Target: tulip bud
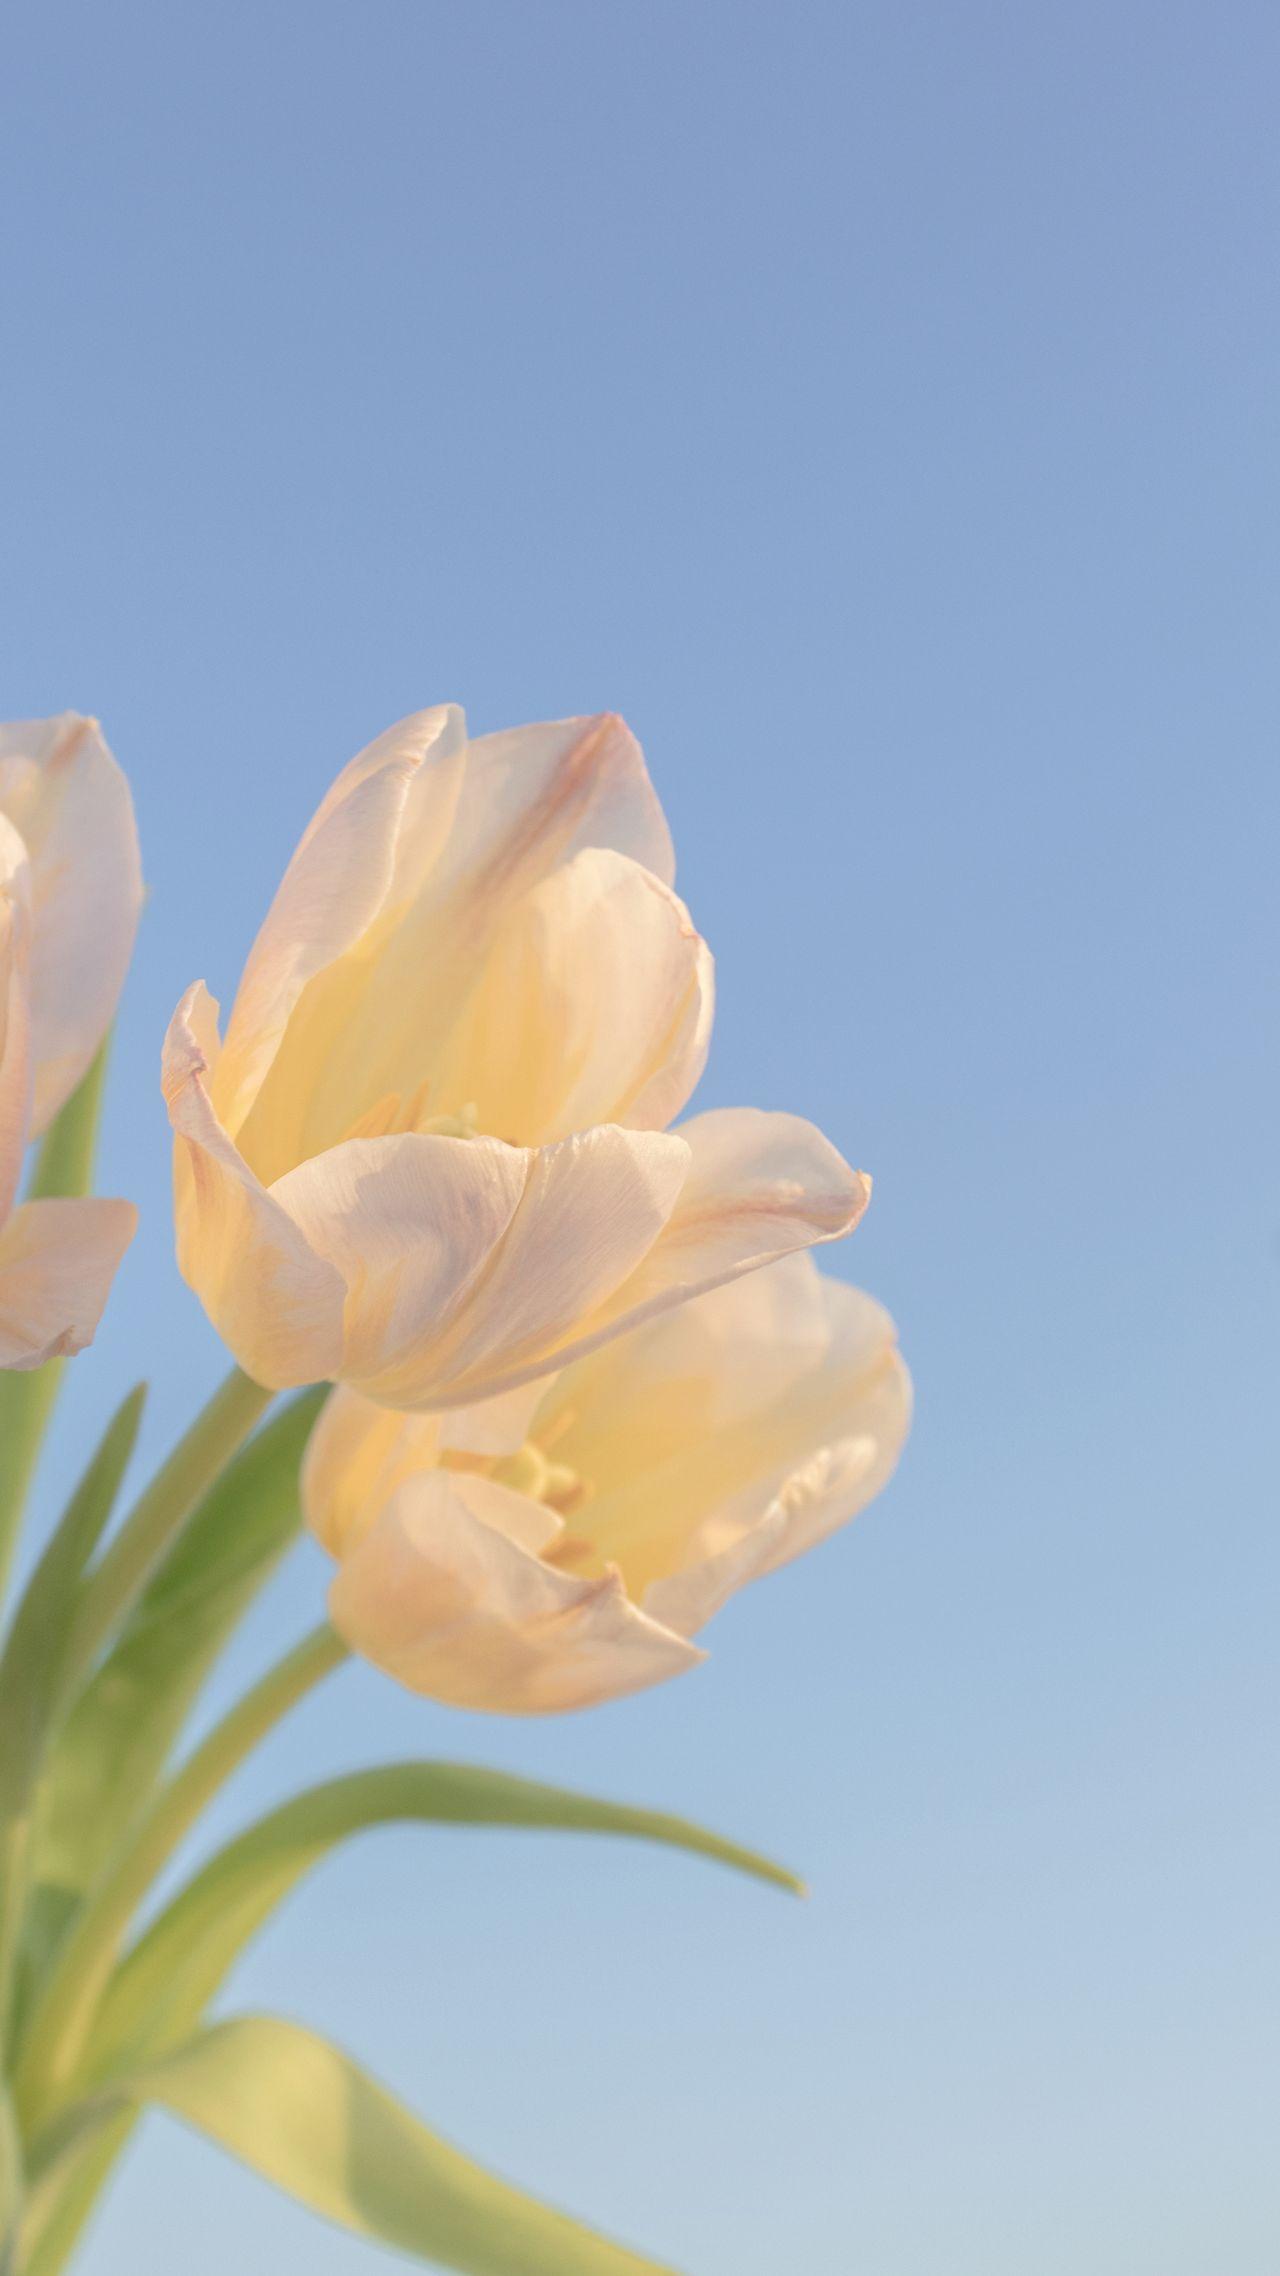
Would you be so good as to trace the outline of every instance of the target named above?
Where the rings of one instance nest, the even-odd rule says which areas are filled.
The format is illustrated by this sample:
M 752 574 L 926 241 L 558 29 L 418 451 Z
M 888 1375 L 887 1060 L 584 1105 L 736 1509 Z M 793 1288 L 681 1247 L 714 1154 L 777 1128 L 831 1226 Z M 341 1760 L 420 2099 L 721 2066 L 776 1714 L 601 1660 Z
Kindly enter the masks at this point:
M 250 956 L 225 1034 L 203 985 L 188 991 L 168 1031 L 163 1080 L 174 1132 L 178 1262 L 243 1369 L 269 1387 L 339 1379 L 386 1406 L 434 1411 L 487 1399 L 525 1383 L 655 1313 L 785 1253 L 850 1231 L 870 1189 L 811 1126 L 785 1115 L 714 1113 L 668 1132 L 703 1069 L 712 1013 L 711 957 L 673 890 L 670 839 L 635 740 L 615 717 L 573 720 L 468 741 L 460 711 L 441 706 L 395 726 L 347 766 L 305 833 Z

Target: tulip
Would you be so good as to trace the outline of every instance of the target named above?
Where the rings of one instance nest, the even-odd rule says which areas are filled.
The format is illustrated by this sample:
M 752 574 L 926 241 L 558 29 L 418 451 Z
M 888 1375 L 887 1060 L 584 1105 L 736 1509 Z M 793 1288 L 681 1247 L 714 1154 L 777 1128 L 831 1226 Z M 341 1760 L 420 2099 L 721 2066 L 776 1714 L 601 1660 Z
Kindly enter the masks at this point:
M 344 1388 L 331 1394 L 310 1441 L 303 1469 L 303 1502 L 311 1529 L 339 1562 L 329 1601 L 334 1625 L 354 1649 L 413 1690 L 461 1707 L 511 1713 L 555 1712 L 592 1705 L 675 1676 L 706 1656 L 691 1639 L 734 1590 L 802 1554 L 867 1505 L 893 1472 L 910 1421 L 910 1384 L 888 1315 L 864 1293 L 823 1276 L 800 1254 L 700 1297 L 517 1395 L 453 1415 L 397 1415 Z
M 0 725 L 0 1158 L 0 1368 L 27 1369 L 82 1349 L 92 1338 L 118 1264 L 136 1226 L 136 1210 L 122 1200 L 44 1200 L 14 1206 L 25 1146 L 44 1131 L 88 1069 L 111 1021 L 130 959 L 143 892 L 130 790 L 95 721 L 72 713 L 51 718 Z
M 31 929 L 29 963 L 22 984 L 29 1002 L 32 1097 L 28 1135 L 39 1136 L 85 1074 L 111 1022 L 130 961 L 142 899 L 141 867 L 130 790 L 95 720 L 70 713 L 47 719 L 0 724 L 0 812 L 19 834 L 28 859 Z
M 534 726 L 468 741 L 461 712 L 441 706 L 393 726 L 342 772 L 305 833 L 254 946 L 222 1041 L 216 1005 L 201 983 L 182 999 L 166 1040 L 163 1081 L 175 1134 L 175 1201 L 179 1265 L 245 1372 L 271 1389 L 337 1379 L 390 1407 L 428 1411 L 475 1403 L 532 1380 L 649 1316 L 787 1252 L 848 1232 L 865 1207 L 870 1187 L 807 1122 L 744 1110 L 703 1115 L 669 1132 L 703 1068 L 711 1018 L 711 958 L 673 889 L 670 839 L 635 740 L 612 716 Z

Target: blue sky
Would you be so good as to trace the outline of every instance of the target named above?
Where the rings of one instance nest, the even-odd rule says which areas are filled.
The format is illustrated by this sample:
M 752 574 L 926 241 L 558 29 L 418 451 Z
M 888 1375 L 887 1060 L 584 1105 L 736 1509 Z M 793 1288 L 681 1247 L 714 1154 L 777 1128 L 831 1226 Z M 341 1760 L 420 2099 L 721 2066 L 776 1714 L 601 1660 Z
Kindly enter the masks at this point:
M 450 1753 L 695 1813 L 798 1864 L 815 1885 L 805 1908 L 672 1855 L 494 1835 L 378 1835 L 328 1867 L 254 1949 L 232 2000 L 315 2020 L 473 2151 L 696 2276 L 1204 2276 L 1273 2276 L 1280 2250 L 1274 1757 L 1280 1210 L 1276 1004 L 1277 16 L 1265 5 L 645 5 L 286 1 L 205 10 L 47 3 L 11 9 L 4 38 L 4 714 L 96 710 L 134 784 L 151 894 L 117 1045 L 103 1179 L 145 1212 L 98 1346 L 77 1367 L 43 1501 L 128 1380 L 152 1373 L 154 1454 L 218 1377 L 221 1351 L 173 1268 L 158 1043 L 178 993 L 201 973 L 225 998 L 291 844 L 337 766 L 406 709 L 454 697 L 479 729 L 610 705 L 636 727 L 675 827 L 684 893 L 720 957 L 721 1013 L 703 1101 L 786 1105 L 815 1117 L 877 1182 L 870 1216 L 835 1264 L 891 1305 L 919 1385 L 915 1440 L 885 1501 L 824 1553 L 730 1606 L 696 1677 L 585 1719 L 532 1725 L 464 1719 L 347 1672 L 242 1777 L 221 1826 L 303 1779 L 396 1753 Z M 168 2124 L 154 2120 L 86 2250 L 86 2276 L 350 2273 L 377 2262 Z M 304 1552 L 258 1613 L 230 1672 L 244 1676 L 317 1615 L 323 1566 Z

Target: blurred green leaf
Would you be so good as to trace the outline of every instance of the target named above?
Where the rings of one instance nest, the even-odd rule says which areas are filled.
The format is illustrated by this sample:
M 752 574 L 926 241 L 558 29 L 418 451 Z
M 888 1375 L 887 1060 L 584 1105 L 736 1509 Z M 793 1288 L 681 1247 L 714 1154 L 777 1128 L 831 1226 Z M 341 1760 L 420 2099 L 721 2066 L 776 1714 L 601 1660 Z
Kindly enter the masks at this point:
M 672 2272 L 611 2242 L 493 2176 L 431 2132 L 341 2051 L 298 2026 L 274 2018 L 246 2017 L 215 2025 L 167 2057 L 112 2087 L 111 2101 L 158 2106 L 195 2128 L 315 2212 L 354 2233 L 470 2276 L 672 2276 Z M 56 2163 L 47 2180 L 56 2186 Z
M 339 1843 L 368 1828 L 396 1821 L 566 1831 L 626 1836 L 668 1844 L 718 1861 L 795 1893 L 802 1886 L 786 1869 L 679 1817 L 608 1802 L 468 1765 L 421 1762 L 396 1764 L 349 1774 L 308 1791 L 276 1808 L 214 1856 L 156 1920 L 121 1966 L 105 1999 L 89 2058 L 92 2073 L 156 2049 L 191 2031 L 243 1948 L 304 1874 Z
M 127 1397 L 108 1427 L 31 1577 L 0 1657 L 0 1965 L 0 2037 L 7 2038 L 16 1998 L 19 2009 L 30 1982 L 31 1955 L 23 1943 L 31 1854 L 32 1815 L 44 1749 L 61 1703 L 71 1610 L 84 1568 L 108 1521 L 137 1436 L 145 1394 L 141 1386 Z

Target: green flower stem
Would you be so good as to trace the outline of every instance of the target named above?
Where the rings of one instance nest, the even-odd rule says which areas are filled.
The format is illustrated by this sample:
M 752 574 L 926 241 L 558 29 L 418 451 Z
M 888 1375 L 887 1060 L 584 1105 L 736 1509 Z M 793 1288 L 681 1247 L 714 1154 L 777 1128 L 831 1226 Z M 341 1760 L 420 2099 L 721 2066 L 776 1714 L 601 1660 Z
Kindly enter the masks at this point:
M 56 1116 L 40 1144 L 27 1186 L 26 1199 L 83 1197 L 92 1187 L 110 1042 L 109 1036 L 102 1044 L 79 1085 Z
M 90 1669 L 101 1648 L 134 1605 L 158 1559 L 200 1499 L 252 1431 L 275 1394 L 234 1368 L 149 1486 L 86 1581 L 68 1641 L 67 1680 L 69 1690 Z
M 5 1589 L 31 1480 L 58 1390 L 65 1361 L 52 1359 L 33 1371 L 0 1371 L 0 1598 Z
M 0 1372 L 0 1594 L 2 1598 L 30 1483 L 62 1377 L 65 1361 L 52 1359 L 37 1369 Z M 89 1069 L 44 1136 L 33 1164 L 25 1199 L 80 1198 L 91 1190 L 109 1045 L 104 1041 Z
M 29 1812 L 7 1819 L 0 1826 L 0 2061 L 8 2045 L 14 1984 L 27 1897 L 32 1830 Z
M 213 1796 L 260 1741 L 311 1690 L 346 1659 L 349 1647 L 324 1622 L 278 1663 L 230 1711 L 162 1788 L 141 1826 L 80 1917 L 30 2022 L 15 2082 L 15 2096 L 27 2136 L 49 2118 L 74 2082 L 100 2000 L 133 1915 L 156 1877 Z
M 6 2088 L 0 2080 L 0 2276 L 13 2276 L 17 2266 L 18 2232 L 23 2206 L 24 2183 L 22 2149 Z

